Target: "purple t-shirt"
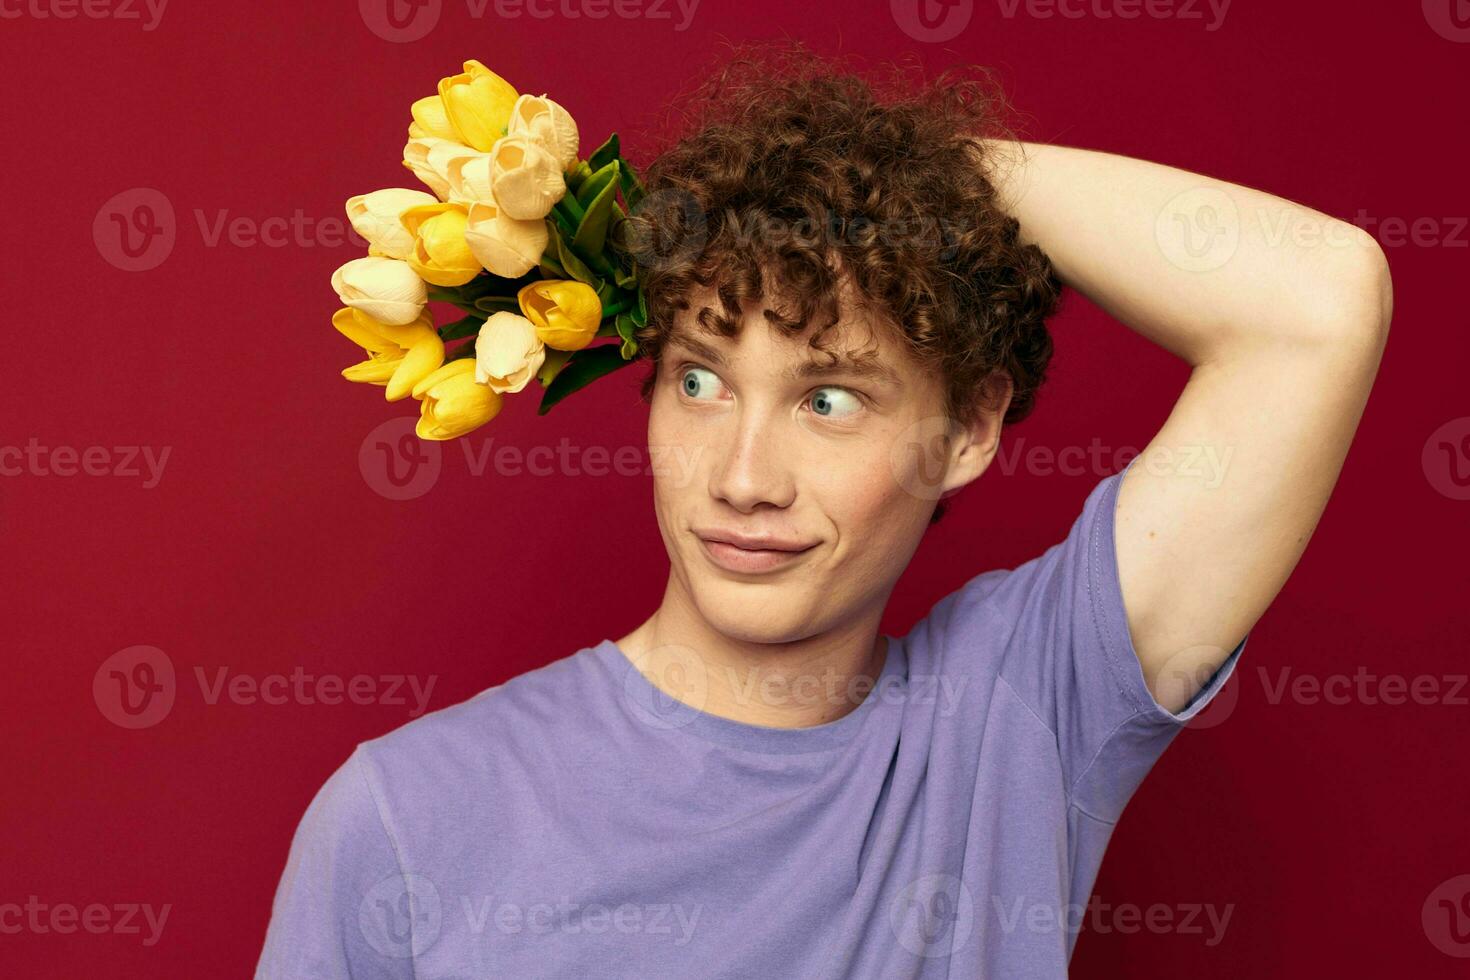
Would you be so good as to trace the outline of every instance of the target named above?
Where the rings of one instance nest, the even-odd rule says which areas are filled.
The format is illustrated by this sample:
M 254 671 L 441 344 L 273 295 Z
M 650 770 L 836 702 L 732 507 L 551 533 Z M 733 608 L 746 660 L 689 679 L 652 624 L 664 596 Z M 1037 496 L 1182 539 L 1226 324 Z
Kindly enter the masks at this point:
M 767 728 L 724 719 L 666 696 L 608 639 L 362 744 L 321 788 L 299 825 L 277 893 L 257 978 L 417 978 L 423 980 L 814 978 L 1064 978 L 1084 907 L 1114 825 L 1137 786 L 1182 726 L 1213 698 L 1235 667 L 1245 640 L 1185 711 L 1173 715 L 1153 702 L 1130 642 L 1117 573 L 1113 528 L 1119 473 L 1099 481 L 1064 540 L 1018 568 L 981 573 L 941 600 L 903 639 L 891 638 L 882 677 L 856 708 L 832 723 L 801 729 Z

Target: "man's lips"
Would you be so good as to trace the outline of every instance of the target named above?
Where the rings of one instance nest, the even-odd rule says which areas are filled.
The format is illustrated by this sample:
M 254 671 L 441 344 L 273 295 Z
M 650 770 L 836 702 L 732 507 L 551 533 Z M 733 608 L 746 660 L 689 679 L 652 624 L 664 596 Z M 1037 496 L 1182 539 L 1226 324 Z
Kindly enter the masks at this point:
M 771 536 L 754 536 L 724 531 L 695 531 L 705 553 L 716 565 L 730 571 L 741 572 L 765 572 L 790 564 L 815 547 L 815 543 L 803 543 L 794 539 Z

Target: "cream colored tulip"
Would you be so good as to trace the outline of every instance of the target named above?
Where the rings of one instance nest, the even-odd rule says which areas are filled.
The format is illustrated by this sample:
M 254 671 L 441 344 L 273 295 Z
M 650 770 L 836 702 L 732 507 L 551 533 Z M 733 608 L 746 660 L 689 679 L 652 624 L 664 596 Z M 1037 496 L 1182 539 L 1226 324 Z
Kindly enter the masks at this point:
M 388 188 L 349 198 L 346 204 L 346 213 L 355 231 L 371 244 L 371 253 L 397 259 L 406 259 L 413 250 L 413 237 L 403 226 L 399 219 L 404 211 L 412 207 L 437 203 L 433 196 L 422 191 L 400 188 Z
M 427 290 L 424 282 L 406 261 L 378 256 L 370 256 L 349 261 L 333 272 L 331 283 L 344 305 L 361 311 L 373 319 L 389 325 L 410 324 L 422 313 L 427 302 Z
M 439 200 L 448 201 L 450 194 L 450 188 L 446 177 L 435 171 L 429 162 L 429 151 L 437 144 L 445 141 L 432 137 L 421 136 L 415 137 L 411 136 L 405 146 L 403 154 L 403 164 L 422 182 L 432 190 Z
M 519 278 L 538 266 L 549 242 L 549 232 L 543 219 L 521 221 L 505 216 L 494 203 L 476 202 L 468 206 L 465 239 L 475 258 L 491 273 L 509 279 Z
M 538 142 L 556 158 L 564 172 L 574 169 L 578 161 L 579 143 L 578 127 L 570 114 L 559 104 L 543 96 L 521 95 L 513 107 L 507 129 L 507 136 L 526 135 Z
M 491 181 L 495 201 L 504 213 L 513 218 L 524 220 L 544 218 L 566 192 L 565 180 L 558 160 L 538 142 L 525 134 L 507 136 L 496 142 L 491 152 Z
M 518 94 L 514 87 L 477 61 L 464 61 L 464 73 L 440 79 L 438 92 L 448 120 L 461 142 L 482 151 L 488 151 L 503 134 Z M 419 120 L 421 126 L 428 128 L 423 120 Z
M 498 393 L 518 393 L 534 378 L 546 359 L 546 348 L 537 335 L 534 325 L 525 317 L 502 310 L 489 317 L 480 329 L 476 343 L 475 380 Z
M 433 190 L 440 200 L 447 201 L 451 199 L 451 190 L 448 178 L 448 170 L 453 161 L 462 156 L 474 157 L 479 155 L 474 149 L 454 141 L 430 137 L 410 138 L 404 148 L 404 165 Z
M 471 156 L 460 155 L 450 159 L 447 168 L 447 176 L 450 189 L 450 201 L 467 204 L 478 202 L 494 202 L 491 180 L 491 156 L 477 153 Z

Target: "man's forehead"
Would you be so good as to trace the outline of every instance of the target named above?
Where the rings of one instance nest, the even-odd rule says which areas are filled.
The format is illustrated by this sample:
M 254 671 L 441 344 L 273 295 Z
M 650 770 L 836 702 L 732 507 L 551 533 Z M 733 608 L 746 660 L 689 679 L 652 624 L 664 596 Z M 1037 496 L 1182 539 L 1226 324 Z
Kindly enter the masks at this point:
M 786 373 L 799 377 L 846 372 L 901 386 L 906 353 L 893 328 L 855 300 L 850 290 L 844 290 L 837 320 L 821 334 L 821 350 L 810 345 L 816 328 L 811 325 L 799 333 L 790 334 L 770 324 L 763 315 L 770 305 L 756 301 L 746 301 L 744 317 L 737 322 L 735 336 L 725 336 L 712 313 L 724 317 L 724 308 L 712 304 L 715 298 L 712 291 L 692 296 L 690 304 L 676 314 L 666 341 L 719 364 L 726 362 L 747 330 L 754 328 L 771 332 L 790 351 L 793 367 Z
M 900 386 L 903 382 L 896 360 L 902 357 L 901 351 L 881 340 L 881 329 L 868 322 L 855 323 L 845 318 L 835 323 L 822 334 L 820 349 L 811 346 L 812 327 L 796 335 L 786 335 L 762 318 L 747 319 L 738 326 L 737 337 L 727 337 L 714 325 L 701 322 L 697 316 L 676 319 L 667 340 L 668 346 L 678 346 L 717 364 L 728 364 L 745 330 L 765 329 L 781 339 L 790 352 L 790 364 L 784 373 L 795 379 L 842 373 Z

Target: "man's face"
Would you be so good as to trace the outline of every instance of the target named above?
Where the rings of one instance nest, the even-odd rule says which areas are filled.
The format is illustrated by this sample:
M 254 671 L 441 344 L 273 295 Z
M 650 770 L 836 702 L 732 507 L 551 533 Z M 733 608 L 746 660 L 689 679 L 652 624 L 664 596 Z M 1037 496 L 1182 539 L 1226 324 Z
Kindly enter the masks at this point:
M 824 335 L 823 344 L 838 354 L 876 352 L 877 371 L 856 369 L 849 358 L 829 369 L 830 358 L 809 346 L 811 332 L 788 339 L 764 320 L 759 303 L 747 304 L 739 333 L 731 340 L 700 330 L 694 318 L 701 306 L 719 307 L 711 291 L 691 295 L 691 310 L 681 311 L 662 356 L 650 412 L 650 450 L 666 461 L 655 469 L 655 505 L 675 581 L 699 615 L 722 635 L 748 642 L 778 643 L 804 639 L 869 616 L 875 622 L 926 529 L 940 492 L 978 476 L 973 451 L 944 453 L 942 437 L 943 385 L 935 374 L 921 368 L 882 323 L 845 302 L 840 322 Z

